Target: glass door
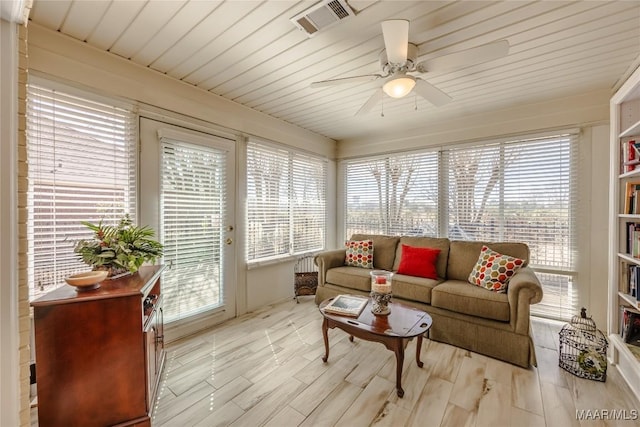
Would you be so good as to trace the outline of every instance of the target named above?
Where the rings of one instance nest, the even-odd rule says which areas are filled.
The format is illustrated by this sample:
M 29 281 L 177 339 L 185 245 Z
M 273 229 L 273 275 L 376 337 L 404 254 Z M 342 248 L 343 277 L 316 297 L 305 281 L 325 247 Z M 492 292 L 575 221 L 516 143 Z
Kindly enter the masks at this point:
M 230 276 L 235 264 L 233 247 L 234 229 L 232 210 L 234 205 L 234 142 L 224 138 L 200 132 L 188 130 L 150 119 L 141 118 L 141 191 L 150 203 L 140 202 L 144 206 L 154 206 L 149 217 L 158 225 L 159 235 L 165 248 L 164 263 L 171 266 L 163 275 L 162 282 L 164 301 L 164 318 L 169 330 L 174 326 L 181 330 L 176 335 L 183 335 L 235 316 L 235 293 Z

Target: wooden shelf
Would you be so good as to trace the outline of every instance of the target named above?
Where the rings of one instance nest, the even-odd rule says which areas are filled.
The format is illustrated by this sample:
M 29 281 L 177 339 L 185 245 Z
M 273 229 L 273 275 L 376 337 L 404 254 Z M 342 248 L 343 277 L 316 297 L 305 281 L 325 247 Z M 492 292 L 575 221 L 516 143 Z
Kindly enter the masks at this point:
M 631 347 L 636 347 L 624 342 L 620 334 L 610 334 L 609 339 L 610 343 L 615 346 L 617 350 L 630 360 L 634 360 L 640 363 L 640 347 L 633 348 Z
M 618 214 L 618 217 L 622 219 L 633 219 L 640 220 L 640 214 Z
M 638 304 L 638 302 L 635 297 L 621 291 L 618 292 L 619 297 L 636 309 L 639 309 Z
M 633 264 L 640 265 L 640 260 L 639 258 L 635 258 L 630 255 L 626 253 L 618 253 L 618 257 L 623 260 L 629 263 Z
M 633 177 L 640 176 L 640 168 L 635 169 L 635 170 L 623 173 L 618 176 L 620 180 L 621 179 L 629 178 Z
M 619 173 L 627 169 L 612 168 L 611 173 L 610 191 L 613 196 L 610 200 L 610 224 L 609 246 L 610 250 L 609 275 L 608 335 L 609 337 L 611 362 L 617 365 L 618 370 L 633 392 L 640 400 L 640 347 L 631 346 L 624 342 L 619 333 L 620 321 L 620 305 L 638 309 L 640 305 L 634 296 L 620 291 L 627 288 L 629 284 L 622 282 L 631 279 L 625 271 L 630 266 L 640 266 L 640 259 L 632 257 L 630 253 L 618 252 L 626 247 L 625 234 L 627 221 L 640 223 L 640 214 L 626 214 L 624 208 L 627 195 L 625 190 L 627 182 L 639 180 L 640 176 L 640 167 L 636 165 L 633 171 Z M 611 130 L 610 159 L 615 165 L 624 162 L 628 159 L 622 158 L 625 152 L 624 144 L 633 139 L 640 140 L 640 74 L 640 69 L 633 72 L 611 98 L 610 121 Z
M 620 133 L 619 138 L 623 138 L 633 136 L 640 136 L 640 121 L 638 121 Z

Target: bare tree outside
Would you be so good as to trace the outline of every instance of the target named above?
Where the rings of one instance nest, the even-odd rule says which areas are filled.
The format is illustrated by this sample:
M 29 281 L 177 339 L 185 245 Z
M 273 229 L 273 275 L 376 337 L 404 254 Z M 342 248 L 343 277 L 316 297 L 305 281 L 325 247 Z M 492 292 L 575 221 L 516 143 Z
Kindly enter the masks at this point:
M 401 224 L 407 198 L 407 195 L 412 187 L 414 174 L 416 169 L 414 158 L 406 158 L 401 160 L 392 158 L 388 158 L 381 162 L 375 162 L 369 168 L 378 188 L 379 202 L 378 206 L 380 223 L 386 234 L 394 234 L 400 231 L 397 224 Z
M 346 223 L 348 236 L 354 233 L 376 233 L 396 235 L 402 234 L 423 235 L 437 235 L 437 199 L 432 196 L 437 195 L 438 175 L 437 153 L 429 152 L 378 159 L 351 165 L 347 173 L 347 214 Z M 431 197 L 426 197 L 424 193 L 430 193 Z
M 449 204 L 450 226 L 449 233 L 450 237 L 471 240 L 486 238 L 486 231 L 490 232 L 495 237 L 501 234 L 500 213 L 494 211 L 503 203 L 500 199 L 500 190 L 506 171 L 518 156 L 518 150 L 505 151 L 503 146 L 496 146 L 491 148 L 455 150 L 449 151 Z M 494 212 L 488 213 L 490 205 Z
M 259 259 L 283 257 L 322 250 L 325 244 L 326 192 L 327 170 L 326 161 L 317 157 L 295 152 L 255 144 L 251 144 L 247 152 L 247 259 L 250 261 Z

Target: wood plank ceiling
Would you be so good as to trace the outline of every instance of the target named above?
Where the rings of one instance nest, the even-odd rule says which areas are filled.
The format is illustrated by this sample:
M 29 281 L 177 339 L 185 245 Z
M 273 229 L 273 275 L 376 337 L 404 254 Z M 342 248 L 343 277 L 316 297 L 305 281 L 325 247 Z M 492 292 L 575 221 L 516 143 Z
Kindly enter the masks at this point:
M 336 140 L 359 137 L 379 131 L 390 132 L 417 128 L 448 118 L 574 95 L 596 90 L 612 89 L 621 76 L 634 66 L 640 53 L 640 2 L 634 1 L 375 1 L 353 0 L 347 1 L 357 14 L 309 38 L 292 24 L 290 18 L 313 5 L 316 1 L 93 0 L 35 0 L 30 17 L 31 21 L 239 103 Z M 384 45 L 379 22 L 388 19 L 407 19 L 411 21 L 409 41 L 419 46 L 421 60 L 473 47 L 496 40 L 507 39 L 511 45 L 508 57 L 446 73 L 425 73 L 423 77 L 453 98 L 453 102 L 438 108 L 413 95 L 397 100 L 386 97 L 383 103 L 364 116 L 353 116 L 381 83 L 376 81 L 313 89 L 308 86 L 313 81 L 364 74 L 379 73 L 378 55 Z

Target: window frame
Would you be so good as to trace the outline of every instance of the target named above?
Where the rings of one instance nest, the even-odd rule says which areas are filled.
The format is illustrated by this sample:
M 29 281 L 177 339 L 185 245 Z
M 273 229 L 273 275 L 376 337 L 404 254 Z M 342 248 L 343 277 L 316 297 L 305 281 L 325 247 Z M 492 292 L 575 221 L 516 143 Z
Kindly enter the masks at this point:
M 249 269 L 262 265 L 287 261 L 303 256 L 316 253 L 326 249 L 327 239 L 327 212 L 328 162 L 325 157 L 302 150 L 255 138 L 249 138 L 246 144 L 246 171 L 245 175 L 246 207 L 245 212 L 246 234 L 245 238 L 246 242 L 245 257 L 246 264 Z M 253 193 L 250 172 L 252 166 L 251 155 L 252 150 L 258 152 L 280 153 L 282 158 L 286 157 L 286 167 L 283 174 L 286 184 L 287 219 L 286 224 L 288 237 L 286 242 L 287 250 L 283 250 L 279 253 L 269 253 L 251 258 L 249 252 L 252 246 L 251 238 L 252 234 L 251 230 L 252 224 L 256 222 L 251 220 L 252 207 L 251 198 Z M 322 233 L 321 243 L 315 248 L 309 248 L 299 251 L 294 250 L 296 245 L 294 229 L 296 221 L 296 209 L 294 197 L 295 162 L 297 158 L 301 158 L 316 161 L 316 166 L 321 167 L 322 198 L 317 200 L 322 205 L 321 224 L 318 228 Z M 284 192 L 280 192 L 280 197 L 284 197 Z
M 27 120 L 28 196 L 27 240 L 29 245 L 28 276 L 29 297 L 32 301 L 44 293 L 63 285 L 65 276 L 90 268 L 80 261 L 74 262 L 73 242 L 81 238 L 92 238 L 92 232 L 81 225 L 80 221 L 96 222 L 106 217 L 105 222 L 116 224 L 126 213 L 136 222 L 139 209 L 138 184 L 138 116 L 135 104 L 112 98 L 105 97 L 36 75 L 30 75 L 27 87 Z M 56 197 L 55 188 L 83 188 L 86 193 L 96 193 L 95 188 L 113 192 L 109 197 L 86 199 L 95 212 L 74 219 L 72 230 L 64 234 L 69 247 L 59 248 L 56 239 L 49 238 L 53 251 L 48 260 L 37 261 L 34 247 L 39 239 L 35 239 L 38 200 L 45 200 L 36 193 L 37 188 L 52 188 Z M 95 180 L 96 170 L 83 174 L 72 168 L 65 174 L 57 173 L 57 166 L 50 169 L 51 178 L 44 176 L 48 162 L 57 165 L 57 160 L 46 159 L 46 150 L 71 149 L 76 145 L 82 146 L 82 150 L 76 149 L 71 156 L 67 157 L 69 165 L 74 166 L 83 156 L 87 157 L 88 145 L 81 145 L 88 140 L 96 144 L 113 144 L 114 150 L 102 149 L 97 153 L 119 158 L 117 166 L 113 167 L 113 174 L 102 180 Z M 114 139 L 107 142 L 100 117 L 93 114 L 103 114 L 107 117 L 109 110 L 113 111 L 113 123 L 119 122 L 115 117 L 122 116 L 122 136 L 118 138 L 119 133 L 114 131 Z M 61 109 L 67 107 L 72 121 L 64 122 L 61 112 L 59 121 L 51 122 L 45 111 L 40 115 L 37 107 L 42 106 L 55 110 L 57 101 Z M 91 205 L 94 200 L 102 200 L 106 203 L 118 201 L 122 203 L 121 211 L 111 206 L 107 208 L 106 214 L 98 215 L 99 205 Z M 74 199 L 82 196 L 69 191 L 66 198 L 78 215 L 82 209 Z M 42 269 L 48 263 L 53 263 L 50 274 L 36 278 L 36 266 L 40 263 Z M 111 178 L 119 171 L 125 171 L 126 175 L 124 179 Z M 55 219 L 61 211 L 55 207 L 50 211 Z M 55 129 L 49 141 L 43 132 Z M 68 261 L 58 264 L 59 254 Z M 91 151 L 89 163 L 98 157 Z M 115 196 L 117 191 L 122 191 L 122 199 Z M 52 227 L 62 229 L 62 224 Z M 59 200 L 65 201 L 64 194 Z
M 563 308 L 556 310 L 550 305 L 540 304 L 541 309 L 534 314 L 560 319 L 568 319 L 578 306 L 580 297 L 575 289 L 580 289 L 578 282 L 578 264 L 577 247 L 579 238 L 578 221 L 579 214 L 577 204 L 581 190 L 578 175 L 581 163 L 580 129 L 566 129 L 555 132 L 547 132 L 534 135 L 523 135 L 492 140 L 481 140 L 445 146 L 432 146 L 423 149 L 349 158 L 341 161 L 340 169 L 343 187 L 342 202 L 343 206 L 342 223 L 342 237 L 347 240 L 354 231 L 349 229 L 349 177 L 348 168 L 351 163 L 362 162 L 431 151 L 438 151 L 438 229 L 436 237 L 456 238 L 450 236 L 449 224 L 451 216 L 449 195 L 451 182 L 449 157 L 453 151 L 480 148 L 494 145 L 498 147 L 502 161 L 506 146 L 566 138 L 570 151 L 568 167 L 570 193 L 567 197 L 568 201 L 569 241 L 564 250 L 570 260 L 567 265 L 559 266 L 537 265 L 533 262 L 530 266 L 540 275 L 550 277 L 555 284 L 563 281 L 563 288 L 568 294 L 562 298 L 569 298 L 567 302 L 562 302 Z M 501 190 L 500 198 L 504 209 L 505 185 L 510 186 L 504 176 L 504 165 L 500 165 L 501 175 L 498 185 Z M 504 214 L 501 221 L 506 221 L 508 217 Z M 551 314 L 540 313 L 547 309 Z M 403 232 L 389 234 L 405 235 Z

